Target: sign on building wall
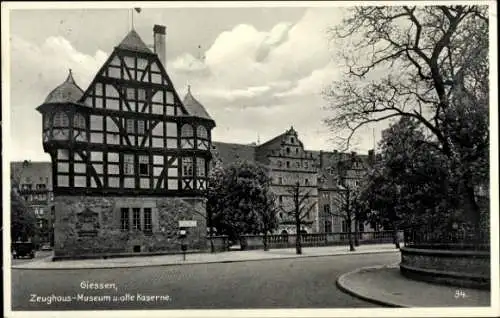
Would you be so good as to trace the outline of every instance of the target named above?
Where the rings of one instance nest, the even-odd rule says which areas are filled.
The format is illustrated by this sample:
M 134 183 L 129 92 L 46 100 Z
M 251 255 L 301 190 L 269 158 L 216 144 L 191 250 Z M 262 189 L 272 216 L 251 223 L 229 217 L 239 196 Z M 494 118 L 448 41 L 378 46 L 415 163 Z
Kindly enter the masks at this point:
M 196 227 L 197 225 L 197 221 L 195 220 L 179 220 L 179 227 Z

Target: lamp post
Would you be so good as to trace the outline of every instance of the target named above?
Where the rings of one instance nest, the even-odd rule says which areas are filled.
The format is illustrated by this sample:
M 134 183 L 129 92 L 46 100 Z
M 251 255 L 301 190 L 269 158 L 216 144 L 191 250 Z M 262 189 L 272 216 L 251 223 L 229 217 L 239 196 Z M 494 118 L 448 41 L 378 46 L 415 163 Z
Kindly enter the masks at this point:
M 397 184 L 396 183 L 396 188 L 397 200 L 396 198 L 397 203 L 395 207 L 394 208 L 394 214 L 392 220 L 393 238 L 393 242 L 398 250 L 400 247 L 398 235 L 397 219 L 399 214 L 398 212 L 400 208 L 401 200 L 401 185 Z

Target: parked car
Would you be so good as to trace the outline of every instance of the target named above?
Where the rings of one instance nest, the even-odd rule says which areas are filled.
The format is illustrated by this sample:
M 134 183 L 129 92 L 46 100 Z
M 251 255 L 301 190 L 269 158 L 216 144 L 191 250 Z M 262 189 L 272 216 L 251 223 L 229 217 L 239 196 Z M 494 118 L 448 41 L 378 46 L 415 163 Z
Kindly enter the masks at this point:
M 52 250 L 52 248 L 49 243 L 45 243 L 41 245 L 40 250 L 44 251 L 48 251 Z
M 31 242 L 25 242 L 17 241 L 13 243 L 12 242 L 13 248 L 13 258 L 18 258 L 23 257 L 34 258 L 35 256 L 35 247 L 33 243 Z

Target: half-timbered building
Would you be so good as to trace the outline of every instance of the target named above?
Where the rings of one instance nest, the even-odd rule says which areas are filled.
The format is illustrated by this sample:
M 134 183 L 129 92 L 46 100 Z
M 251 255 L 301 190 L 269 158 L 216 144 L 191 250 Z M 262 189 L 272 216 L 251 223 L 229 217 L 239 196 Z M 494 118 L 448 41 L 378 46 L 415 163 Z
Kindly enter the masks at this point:
M 178 232 L 178 220 L 195 220 L 196 226 L 187 230 L 188 249 L 204 250 L 206 229 L 205 221 L 204 194 L 207 184 L 207 173 L 211 156 L 211 131 L 215 124 L 201 103 L 196 100 L 189 89 L 184 99 L 180 98 L 165 68 L 165 26 L 154 25 L 154 51 L 150 50 L 134 29 L 118 44 L 85 91 L 77 85 L 70 70 L 66 80 L 49 94 L 43 104 L 36 109 L 43 115 L 43 149 L 51 155 L 55 206 L 55 256 L 72 256 L 80 254 L 147 252 L 179 249 Z

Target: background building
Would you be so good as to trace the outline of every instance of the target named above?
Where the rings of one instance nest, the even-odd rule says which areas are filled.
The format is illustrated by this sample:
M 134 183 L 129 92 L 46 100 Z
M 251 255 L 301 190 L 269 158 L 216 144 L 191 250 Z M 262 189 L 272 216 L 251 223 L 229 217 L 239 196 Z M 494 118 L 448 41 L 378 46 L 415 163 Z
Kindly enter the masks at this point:
M 52 171 L 50 162 L 37 162 L 26 161 L 22 162 L 11 162 L 11 174 L 20 188 L 15 189 L 24 200 L 28 208 L 32 209 L 35 215 L 37 224 L 36 225 L 38 234 L 34 242 L 41 245 L 46 244 L 53 245 L 53 231 L 54 209 L 54 199 L 52 183 Z
M 347 187 L 352 191 L 358 191 L 361 186 L 366 173 L 373 163 L 374 159 L 374 151 L 370 150 L 367 155 L 357 154 L 356 152 L 344 153 L 336 151 L 330 152 L 320 151 L 315 153 L 316 162 L 319 168 L 318 175 L 318 192 L 319 190 L 318 200 L 320 220 L 320 227 L 323 232 L 349 232 L 349 227 L 347 221 L 338 215 L 345 215 L 341 205 L 345 204 L 345 192 Z M 369 223 L 359 222 L 359 232 L 374 230 Z M 354 231 L 354 221 L 350 229 Z
M 277 204 L 282 208 L 278 216 L 280 223 L 277 233 L 287 232 L 292 233 L 296 232 L 294 220 L 285 212 L 293 210 L 292 197 L 288 191 L 293 184 L 299 183 L 301 193 L 309 193 L 310 198 L 309 204 L 316 204 L 304 221 L 301 230 L 308 233 L 323 232 L 348 232 L 348 226 L 342 216 L 331 215 L 336 213 L 340 214 L 344 213 L 339 205 L 340 183 L 338 168 L 338 161 L 347 162 L 344 178 L 347 185 L 354 189 L 360 185 L 373 159 L 373 150 L 367 155 L 361 155 L 354 152 L 350 153 L 318 151 L 312 151 L 306 150 L 295 129 L 291 127 L 290 129 L 266 142 L 260 145 L 255 144 L 241 144 L 213 142 L 212 151 L 214 158 L 214 162 L 219 162 L 224 166 L 240 160 L 264 164 L 268 169 L 272 183 L 271 188 L 277 197 Z M 360 230 L 368 231 L 373 230 L 368 224 L 360 224 Z

